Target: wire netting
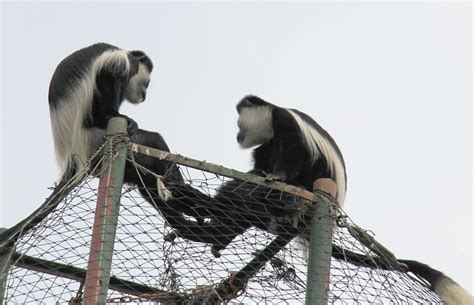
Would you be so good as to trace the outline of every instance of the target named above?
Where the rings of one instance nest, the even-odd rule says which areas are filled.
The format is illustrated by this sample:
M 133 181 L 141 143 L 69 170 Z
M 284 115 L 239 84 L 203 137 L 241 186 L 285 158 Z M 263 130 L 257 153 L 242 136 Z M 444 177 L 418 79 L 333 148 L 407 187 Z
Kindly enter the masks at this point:
M 235 183 L 233 179 L 218 174 L 179 165 L 185 185 L 208 197 L 215 208 L 208 208 L 210 203 L 192 205 L 194 211 L 204 211 L 202 216 L 198 213 L 178 213 L 182 223 L 205 228 L 224 228 L 236 225 L 235 218 L 247 220 L 247 228 L 240 233 L 216 256 L 210 244 L 183 237 L 169 224 L 170 214 L 163 217 L 159 203 L 151 204 L 135 186 L 123 186 L 111 271 L 111 279 L 107 297 L 109 303 L 206 303 L 271 304 L 301 304 L 305 302 L 307 262 L 304 256 L 304 238 L 294 237 L 308 234 L 306 224 L 311 215 L 311 204 L 297 196 L 266 187 L 262 188 L 245 181 L 240 181 L 229 191 L 234 194 L 241 192 L 247 194 L 238 200 L 232 195 L 232 204 L 220 205 L 212 200 L 223 186 Z M 13 243 L 6 255 L 12 259 L 6 280 L 5 304 L 77 303 L 82 301 L 98 188 L 98 178 L 88 177 L 70 191 L 48 215 Z M 331 259 L 331 271 L 329 287 L 329 302 L 337 304 L 385 304 L 442 303 L 423 281 L 405 272 L 390 260 L 383 257 L 373 249 L 352 236 L 348 228 L 355 225 L 349 218 L 345 217 L 334 226 L 333 243 L 340 250 L 338 258 Z M 261 256 L 278 236 L 286 236 L 274 255 Z M 368 260 L 370 266 L 355 263 L 349 255 L 360 254 L 359 261 Z M 249 263 L 260 257 L 260 263 L 249 269 Z M 180 197 L 175 195 L 175 199 L 187 201 L 187 191 Z M 239 272 L 245 269 L 248 273 L 243 281 Z M 241 280 L 238 287 L 231 287 L 237 277 Z M 243 209 L 243 200 L 247 204 Z M 342 210 L 339 215 L 345 216 Z

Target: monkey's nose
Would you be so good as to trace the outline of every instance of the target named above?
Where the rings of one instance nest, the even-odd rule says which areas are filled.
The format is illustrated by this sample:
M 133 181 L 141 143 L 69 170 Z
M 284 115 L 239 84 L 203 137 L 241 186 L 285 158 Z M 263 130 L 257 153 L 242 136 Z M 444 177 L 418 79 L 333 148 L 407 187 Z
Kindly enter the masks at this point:
M 240 133 L 238 133 L 237 138 L 237 142 L 240 143 L 241 143 L 241 142 L 243 139 L 243 135 Z

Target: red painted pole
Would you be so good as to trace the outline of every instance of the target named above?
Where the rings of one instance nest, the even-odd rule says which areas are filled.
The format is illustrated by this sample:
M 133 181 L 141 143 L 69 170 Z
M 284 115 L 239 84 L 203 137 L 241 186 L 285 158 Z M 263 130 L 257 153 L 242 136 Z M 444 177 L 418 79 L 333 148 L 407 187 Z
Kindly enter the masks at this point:
M 85 284 L 83 304 L 106 304 L 107 292 L 110 279 L 110 272 L 117 224 L 119 211 L 126 157 L 128 148 L 125 138 L 123 141 L 116 142 L 113 147 L 104 153 L 105 157 L 102 162 L 102 168 L 94 222 Z M 108 136 L 118 135 L 127 136 L 127 120 L 117 117 L 108 121 L 107 132 Z

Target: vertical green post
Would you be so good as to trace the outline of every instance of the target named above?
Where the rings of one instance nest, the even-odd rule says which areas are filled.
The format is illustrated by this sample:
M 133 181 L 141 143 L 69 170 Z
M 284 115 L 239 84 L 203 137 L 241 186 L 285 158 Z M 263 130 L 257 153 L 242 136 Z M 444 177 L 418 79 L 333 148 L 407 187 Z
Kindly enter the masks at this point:
M 6 286 L 8 278 L 9 269 L 10 261 L 10 253 L 9 249 L 1 248 L 0 249 L 0 304 L 6 304 L 4 301 L 6 290 Z M 4 228 L 0 228 L 0 233 L 7 230 L 7 229 Z
M 309 248 L 306 296 L 305 305 L 324 305 L 328 304 L 329 285 L 332 248 L 332 234 L 334 223 L 334 217 L 335 213 L 333 212 L 332 203 L 322 196 L 319 195 L 314 207 L 314 214 L 311 223 L 310 243 Z M 336 190 L 336 185 L 334 181 L 326 178 L 315 180 L 313 190 L 320 191 L 330 194 L 335 198 Z
M 84 292 L 83 304 L 105 304 L 110 278 L 110 273 L 113 251 L 121 197 L 125 165 L 128 148 L 126 141 L 127 131 L 127 122 L 124 118 L 116 117 L 109 120 L 107 128 L 107 136 L 119 135 L 123 135 L 123 141 L 119 141 L 113 144 L 113 149 L 108 149 L 104 153 L 104 158 L 102 162 L 102 168 L 99 186 L 97 202 L 90 249 Z

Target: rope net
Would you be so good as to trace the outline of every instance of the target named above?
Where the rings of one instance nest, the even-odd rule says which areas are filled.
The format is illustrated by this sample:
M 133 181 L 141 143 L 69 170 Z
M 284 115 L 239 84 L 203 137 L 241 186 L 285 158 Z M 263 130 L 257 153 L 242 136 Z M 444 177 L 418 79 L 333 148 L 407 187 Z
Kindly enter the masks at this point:
M 260 187 L 252 183 L 177 164 L 186 186 L 182 192 L 179 186 L 166 185 L 174 189 L 173 198 L 178 204 L 168 203 L 172 207 L 186 207 L 188 213 L 167 210 L 159 203 L 143 198 L 144 190 L 151 194 L 160 191 L 150 187 L 146 189 L 128 185 L 123 186 L 111 271 L 111 278 L 107 298 L 109 303 L 180 304 L 222 303 L 269 304 L 304 304 L 306 288 L 307 263 L 304 257 L 305 239 L 297 237 L 308 233 L 305 226 L 311 215 L 310 203 L 299 196 L 269 187 Z M 37 304 L 42 303 L 80 303 L 82 299 L 98 190 L 98 179 L 89 176 L 69 189 L 44 218 L 18 238 L 2 240 L 0 246 L 10 251 L 5 254 L 12 260 L 7 271 L 5 303 Z M 407 273 L 389 256 L 354 237 L 353 228 L 367 238 L 368 234 L 357 226 L 339 209 L 340 217 L 333 234 L 333 254 L 331 268 L 329 302 L 338 304 L 373 303 L 383 304 L 442 303 L 423 281 Z M 212 243 L 234 236 L 226 247 L 217 252 L 212 250 Z M 217 196 L 233 199 L 224 204 L 211 200 Z M 211 242 L 200 242 L 208 237 L 207 233 L 215 234 Z M 232 185 L 229 192 L 222 194 L 223 185 Z M 243 233 L 235 234 L 233 227 L 244 227 Z M 238 201 L 234 195 L 240 192 L 246 193 Z M 354 255 L 358 255 L 355 263 Z

